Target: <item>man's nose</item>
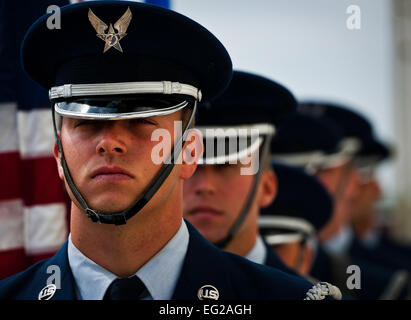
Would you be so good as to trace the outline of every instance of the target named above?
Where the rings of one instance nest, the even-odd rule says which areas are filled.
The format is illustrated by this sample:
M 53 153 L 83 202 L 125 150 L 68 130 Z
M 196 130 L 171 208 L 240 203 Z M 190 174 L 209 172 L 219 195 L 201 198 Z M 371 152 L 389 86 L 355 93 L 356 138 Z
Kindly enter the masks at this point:
M 199 166 L 198 166 L 194 175 L 192 178 L 193 180 L 193 189 L 195 193 L 199 195 L 202 194 L 206 194 L 211 195 L 215 193 L 216 191 L 216 183 L 218 183 L 215 178 L 216 173 L 213 171 L 210 165 L 201 165 Z
M 351 199 L 355 198 L 358 194 L 360 189 L 360 182 L 361 180 L 360 175 L 357 169 L 353 169 L 350 173 L 348 185 L 348 194 L 347 196 Z
M 101 155 L 115 154 L 120 155 L 125 154 L 127 151 L 126 143 L 125 142 L 126 138 L 123 126 L 117 121 L 110 121 L 104 125 L 101 129 L 100 141 L 98 143 L 96 147 L 96 152 Z

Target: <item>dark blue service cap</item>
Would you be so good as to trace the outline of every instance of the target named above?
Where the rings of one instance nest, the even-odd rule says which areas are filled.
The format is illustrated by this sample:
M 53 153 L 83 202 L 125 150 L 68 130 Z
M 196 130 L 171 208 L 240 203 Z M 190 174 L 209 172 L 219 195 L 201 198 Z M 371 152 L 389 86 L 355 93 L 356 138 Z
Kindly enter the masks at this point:
M 198 163 L 203 164 L 218 164 L 237 161 L 254 154 L 263 144 L 264 138 L 271 137 L 279 125 L 294 113 L 297 107 L 297 102 L 292 93 L 282 85 L 276 82 L 255 74 L 234 70 L 232 79 L 226 91 L 216 99 L 199 104 L 196 120 L 196 126 L 202 132 L 204 140 L 204 150 L 203 157 Z M 220 132 L 210 132 L 212 127 L 228 131 Z M 238 139 L 238 143 L 231 144 L 233 138 Z M 267 143 L 266 148 L 270 147 Z
M 392 157 L 394 153 L 393 147 L 383 142 L 378 140 L 373 137 L 362 141 L 362 145 L 360 150 L 356 156 L 356 163 L 358 167 L 362 167 L 373 166 L 379 163 Z
M 358 155 L 361 156 L 377 156 L 381 159 L 385 159 L 390 157 L 392 155 L 393 151 L 391 147 L 387 144 L 377 140 L 373 138 L 366 141 L 363 142 L 365 142 Z
M 277 126 L 295 112 L 297 105 L 297 101 L 291 92 L 282 85 L 274 81 L 258 75 L 246 72 L 234 71 L 231 82 L 228 87 L 221 96 L 211 101 L 205 101 L 199 108 L 196 120 L 198 126 L 235 126 L 262 123 L 268 123 Z
M 389 146 L 381 142 L 376 139 L 372 124 L 366 116 L 356 111 L 349 107 L 333 103 L 325 102 L 304 102 L 299 105 L 299 109 L 303 112 L 307 112 L 315 116 L 322 118 L 327 118 L 332 120 L 340 126 L 345 137 L 350 138 L 357 138 L 361 145 L 355 155 L 357 159 L 357 164 L 366 165 L 368 161 L 370 163 L 381 161 L 391 156 L 392 151 Z
M 343 164 L 352 158 L 351 145 L 344 141 L 342 133 L 338 125 L 329 119 L 315 117 L 309 114 L 298 112 L 282 125 L 273 139 L 271 143 L 271 158 L 272 160 L 303 168 L 311 174 L 315 174 L 319 170 L 336 167 Z
M 278 180 L 278 191 L 275 200 L 270 206 L 263 208 L 260 212 L 261 217 L 285 217 L 301 219 L 307 221 L 318 231 L 328 222 L 332 214 L 333 208 L 333 203 L 332 198 L 320 182 L 313 176 L 309 175 L 299 168 L 278 163 L 271 163 Z
M 220 94 L 229 83 L 232 72 L 231 60 L 225 48 L 215 36 L 199 24 L 183 15 L 171 10 L 132 1 L 91 1 L 62 7 L 60 11 L 61 17 L 61 29 L 48 29 L 47 20 L 51 14 L 42 15 L 29 29 L 23 42 L 21 51 L 22 65 L 31 78 L 46 88 L 71 84 L 90 84 L 159 81 L 177 82 L 199 88 L 204 99 L 211 99 Z M 175 89 L 165 85 L 165 91 Z
M 305 101 L 299 104 L 298 109 L 299 111 L 308 113 L 319 118 L 327 118 L 332 120 L 341 127 L 344 137 L 353 137 L 361 140 L 366 139 L 372 136 L 373 132 L 372 126 L 369 120 L 365 116 L 349 107 L 339 104 L 328 102 Z
M 343 138 L 341 130 L 333 122 L 318 118 L 311 115 L 298 112 L 296 112 L 294 116 L 285 121 L 277 132 L 271 143 L 271 154 L 296 154 L 315 151 L 321 151 L 325 153 L 333 153 L 338 151 L 339 145 Z

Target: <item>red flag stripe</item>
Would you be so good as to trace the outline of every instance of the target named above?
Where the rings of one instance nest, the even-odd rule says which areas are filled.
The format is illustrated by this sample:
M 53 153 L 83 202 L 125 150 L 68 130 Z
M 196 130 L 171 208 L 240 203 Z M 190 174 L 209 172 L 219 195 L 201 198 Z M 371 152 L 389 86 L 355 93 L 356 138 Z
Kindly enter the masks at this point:
M 25 206 L 62 202 L 66 202 L 66 196 L 63 184 L 59 177 L 55 160 L 53 157 L 47 157 L 27 159 L 20 159 L 18 153 L 4 153 L 0 154 L 0 175 L 1 179 L 0 188 L 0 200 L 23 198 Z
M 5 153 L 0 153 L 0 201 L 3 200 L 21 198 L 20 185 L 20 156 L 18 152 L 9 152 Z
M 55 159 L 50 157 L 26 159 L 21 161 L 21 174 L 22 196 L 25 206 L 63 202 L 67 201 L 66 200 L 64 186 L 58 175 L 58 173 Z

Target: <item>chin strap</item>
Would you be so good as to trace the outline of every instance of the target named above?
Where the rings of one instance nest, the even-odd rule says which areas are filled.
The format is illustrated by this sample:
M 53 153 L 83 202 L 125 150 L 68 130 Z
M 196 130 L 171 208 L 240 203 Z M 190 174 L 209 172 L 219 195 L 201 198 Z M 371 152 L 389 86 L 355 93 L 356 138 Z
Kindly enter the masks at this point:
M 246 217 L 252 203 L 254 199 L 261 176 L 262 172 L 263 172 L 262 167 L 264 164 L 269 152 L 271 139 L 271 135 L 267 135 L 264 141 L 261 155 L 259 159 L 259 166 L 249 193 L 245 203 L 237 219 L 225 238 L 213 244 L 223 250 L 233 238 L 240 228 Z
M 76 199 L 84 210 L 87 215 L 93 222 L 118 225 L 126 224 L 127 220 L 134 216 L 136 214 L 145 206 L 158 190 L 169 175 L 174 166 L 175 156 L 179 156 L 183 146 L 183 144 L 188 134 L 188 130 L 193 122 L 197 104 L 195 102 L 191 116 L 181 136 L 175 144 L 168 158 L 158 172 L 151 181 L 141 196 L 136 200 L 132 206 L 125 210 L 120 212 L 111 213 L 95 210 L 89 207 L 84 198 L 75 185 L 72 178 L 65 159 L 61 142 L 61 139 L 58 137 L 56 124 L 54 107 L 52 107 L 52 114 L 55 137 L 56 142 L 60 155 L 61 163 L 66 181 L 71 191 Z

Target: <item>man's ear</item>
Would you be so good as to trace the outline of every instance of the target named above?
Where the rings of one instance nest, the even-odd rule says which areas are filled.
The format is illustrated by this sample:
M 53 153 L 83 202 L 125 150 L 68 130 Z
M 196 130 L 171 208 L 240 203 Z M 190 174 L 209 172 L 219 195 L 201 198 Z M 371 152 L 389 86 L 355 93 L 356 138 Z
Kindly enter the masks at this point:
M 203 141 L 202 139 L 202 135 L 200 131 L 196 129 L 189 129 L 185 144 L 184 144 L 180 159 L 182 158 L 180 176 L 181 179 L 185 180 L 191 177 L 194 173 L 197 167 L 197 164 L 203 153 L 204 149 Z
M 63 169 L 61 165 L 61 159 L 60 155 L 56 141 L 54 143 L 53 150 L 53 154 L 56 161 L 57 166 L 58 170 L 58 173 L 61 180 L 64 180 L 64 174 Z M 58 132 L 58 138 L 60 138 L 60 132 Z
M 274 201 L 277 194 L 278 188 L 278 184 L 276 176 L 273 170 L 269 169 L 270 170 L 264 170 L 261 175 L 260 185 L 259 188 L 259 196 L 258 203 L 260 208 L 263 208 L 268 206 Z

